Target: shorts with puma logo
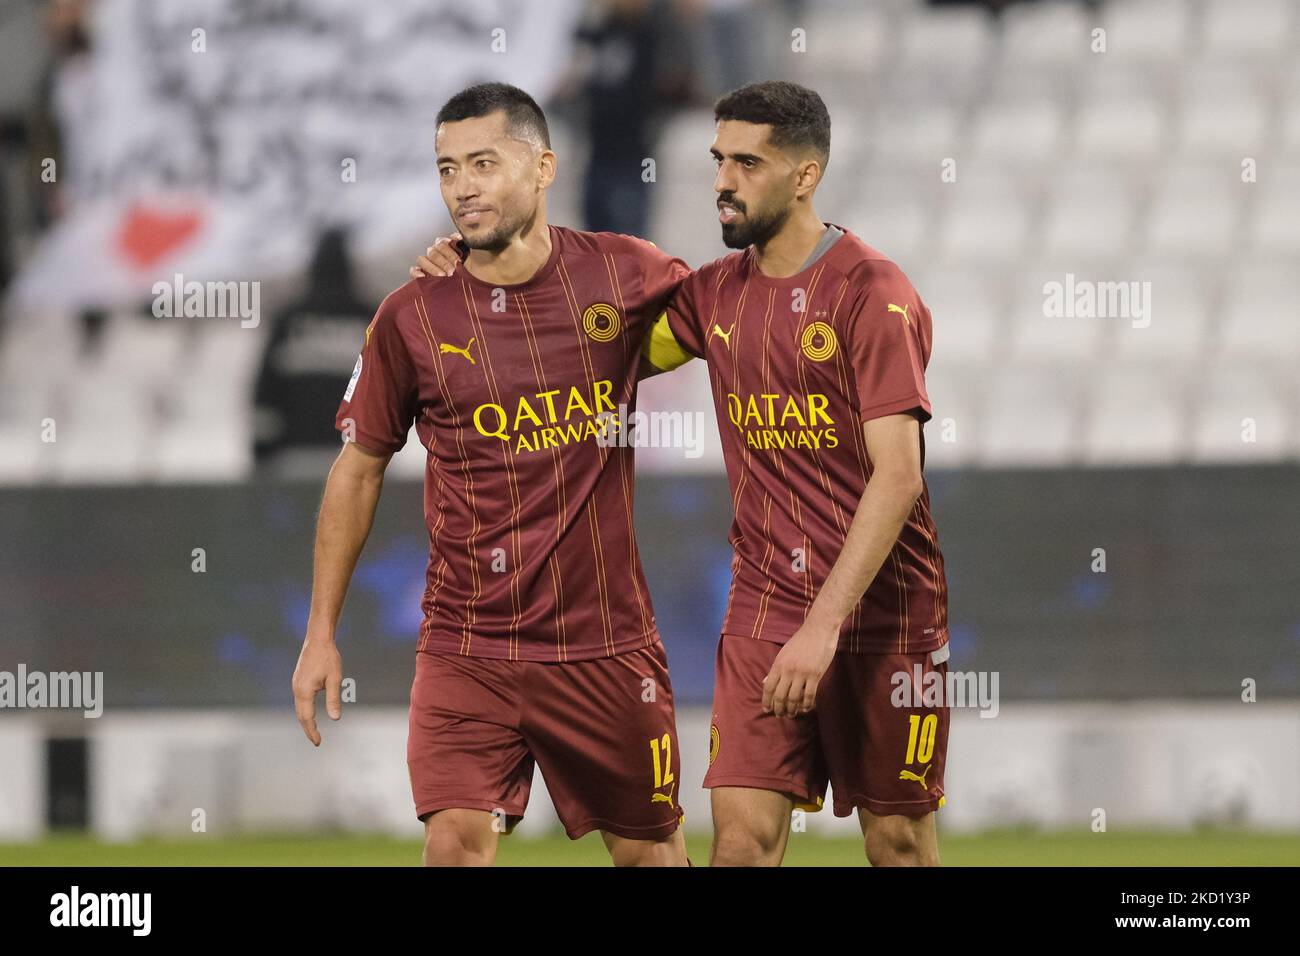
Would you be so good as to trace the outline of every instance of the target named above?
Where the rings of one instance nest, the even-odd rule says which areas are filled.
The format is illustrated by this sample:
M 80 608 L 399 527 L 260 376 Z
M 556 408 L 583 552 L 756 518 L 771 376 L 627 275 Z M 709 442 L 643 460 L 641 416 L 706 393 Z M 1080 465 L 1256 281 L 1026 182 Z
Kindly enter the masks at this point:
M 829 780 L 836 816 L 846 816 L 860 806 L 877 815 L 922 816 L 941 807 L 950 711 L 949 706 L 893 706 L 897 672 L 914 685 L 917 664 L 924 682 L 933 671 L 945 682 L 948 668 L 946 644 L 936 651 L 909 653 L 855 653 L 838 650 L 819 687 L 813 712 L 794 718 L 762 713 L 763 683 L 782 644 L 724 633 L 718 645 L 709 766 L 704 783 L 705 788 L 736 786 L 788 793 L 803 810 L 820 810 Z M 922 704 L 921 685 L 913 688 L 911 704 Z

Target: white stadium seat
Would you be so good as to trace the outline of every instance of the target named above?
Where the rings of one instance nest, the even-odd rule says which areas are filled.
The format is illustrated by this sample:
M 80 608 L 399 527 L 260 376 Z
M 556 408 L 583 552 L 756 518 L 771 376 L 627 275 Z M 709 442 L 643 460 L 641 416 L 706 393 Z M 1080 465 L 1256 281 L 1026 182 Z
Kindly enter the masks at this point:
M 1030 223 L 1027 200 L 1016 182 L 1010 177 L 962 174 L 960 166 L 957 181 L 947 185 L 948 204 L 941 220 L 941 247 L 945 257 L 965 261 L 995 259 L 1014 259 L 1022 252 L 1028 238 Z
M 1042 282 L 1028 278 L 1013 292 L 1009 316 L 1007 354 L 1012 360 L 1026 363 L 1056 363 L 1062 366 L 1085 365 L 1096 358 L 1101 342 L 1111 334 L 1109 330 L 1126 319 L 1119 317 L 1048 314 L 1047 299 Z M 1087 274 L 1078 275 L 1077 279 L 1091 282 L 1120 278 Z M 1053 281 L 1067 282 L 1065 276 L 1059 275 Z M 1026 275 L 1039 275 L 1036 270 Z
M 1192 458 L 1198 461 L 1244 462 L 1284 458 L 1293 446 L 1294 406 L 1278 383 L 1260 375 L 1256 366 L 1236 364 L 1230 366 L 1214 363 L 1193 381 L 1195 415 L 1191 434 Z
M 1104 369 L 1089 380 L 1091 387 L 1083 405 L 1085 460 L 1089 463 L 1148 464 L 1178 460 L 1183 454 L 1182 436 L 1185 428 L 1186 406 L 1182 376 L 1155 368 L 1131 365 L 1118 365 Z
M 1238 230 L 1251 197 L 1250 186 L 1241 181 L 1239 167 L 1230 160 L 1216 163 L 1201 163 L 1171 169 L 1162 175 L 1149 214 L 1147 236 L 1149 253 L 1176 259 L 1190 257 L 1220 257 L 1230 254 L 1237 246 L 1240 239 Z
M 1210 322 L 1210 287 L 1200 271 L 1190 268 L 1179 269 L 1155 262 L 1136 261 L 1130 274 L 1136 280 L 1150 283 L 1147 314 L 1136 322 L 1121 323 L 1116 327 L 1115 352 L 1118 361 L 1140 363 L 1147 366 L 1185 367 L 1199 358 L 1206 347 Z
M 1267 104 L 1261 99 L 1244 95 L 1222 95 L 1191 100 L 1184 105 L 1178 137 L 1180 150 L 1191 155 L 1224 155 L 1233 157 L 1258 156 L 1269 135 Z
M 1080 453 L 1078 402 L 1070 379 L 1054 371 L 1009 365 L 988 378 L 984 396 L 980 451 L 980 461 L 1011 465 L 1057 465 L 1078 460 Z
M 1128 64 L 1139 64 L 1148 69 L 1152 63 L 1164 63 L 1176 60 L 1184 54 L 1189 41 L 1190 15 L 1195 8 L 1185 0 L 1124 0 L 1124 2 L 1107 4 L 1103 9 L 1101 24 L 1107 31 L 1107 52 L 1103 56 Z
M 1090 32 L 1095 20 L 1085 12 L 1081 5 L 1061 3 L 1013 4 L 1003 15 L 1002 59 L 1007 67 L 1013 69 L 1038 69 L 1069 70 L 1089 54 Z
M 1086 185 L 1064 186 L 1052 198 L 1047 209 L 1044 230 L 1044 248 L 1049 255 L 1076 255 L 1099 256 L 1126 249 L 1133 235 L 1136 212 L 1132 192 L 1120 179 Z
M 1293 371 L 1296 367 L 1296 356 L 1300 354 L 1300 274 L 1291 263 L 1278 266 L 1249 266 L 1234 274 L 1225 290 L 1220 309 L 1223 318 L 1217 352 L 1223 359 L 1246 359 L 1283 363 Z
M 979 399 L 978 373 L 958 364 L 953 364 L 934 356 L 926 377 L 927 392 L 930 398 L 933 417 L 925 426 L 926 450 L 926 468 L 951 468 L 978 461 L 981 436 L 981 411 Z
M 1007 324 L 1002 294 L 982 270 L 963 268 L 959 266 L 945 266 L 931 270 L 925 280 L 916 280 L 918 291 L 932 314 L 935 339 L 933 361 L 942 356 L 945 362 L 986 365 L 999 360 L 998 348 L 1004 337 Z
M 1059 105 L 1044 99 L 1025 99 L 994 104 L 982 112 L 975 124 L 973 143 L 976 157 L 990 159 L 1012 165 L 1023 165 L 1041 163 L 1053 157 L 1060 148 L 1063 140 L 1063 123 Z
M 1077 123 L 1075 146 L 1080 157 L 1141 162 L 1155 157 L 1165 144 L 1168 134 L 1168 112 L 1160 100 L 1126 97 L 1107 97 L 1090 100 L 1081 108 Z
M 1300 255 L 1300 185 L 1293 185 L 1296 176 L 1293 172 L 1288 178 L 1293 181 L 1271 180 L 1258 186 L 1251 228 L 1250 244 L 1253 249 L 1265 254 L 1274 253 L 1293 256 Z M 1280 170 L 1276 175 L 1285 176 L 1288 172 Z
M 1202 41 L 1209 54 L 1225 58 L 1238 57 L 1242 55 L 1271 56 L 1280 55 L 1286 51 L 1289 29 L 1295 8 L 1293 0 L 1206 0 Z

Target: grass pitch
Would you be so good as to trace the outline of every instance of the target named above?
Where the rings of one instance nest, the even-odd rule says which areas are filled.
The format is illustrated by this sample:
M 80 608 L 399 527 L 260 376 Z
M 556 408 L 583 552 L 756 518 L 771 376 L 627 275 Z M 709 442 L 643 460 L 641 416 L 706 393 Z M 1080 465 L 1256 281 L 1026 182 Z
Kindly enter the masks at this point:
M 939 836 L 943 864 L 951 866 L 1300 866 L 1300 834 L 1220 831 L 1173 833 L 1127 831 L 1081 833 L 1008 831 L 969 835 Z M 56 835 L 32 844 L 0 844 L 0 866 L 412 866 L 420 864 L 421 842 L 387 836 L 315 835 L 230 837 L 197 835 L 188 838 L 107 844 L 85 836 Z M 610 864 L 599 835 L 591 834 L 576 842 L 559 835 L 540 838 L 505 837 L 501 843 L 497 864 L 508 866 L 606 866 Z M 792 834 L 785 861 L 788 866 L 862 866 L 866 862 L 860 841 L 850 838 L 829 838 L 804 833 Z M 687 837 L 690 856 L 698 866 L 708 863 L 708 836 Z

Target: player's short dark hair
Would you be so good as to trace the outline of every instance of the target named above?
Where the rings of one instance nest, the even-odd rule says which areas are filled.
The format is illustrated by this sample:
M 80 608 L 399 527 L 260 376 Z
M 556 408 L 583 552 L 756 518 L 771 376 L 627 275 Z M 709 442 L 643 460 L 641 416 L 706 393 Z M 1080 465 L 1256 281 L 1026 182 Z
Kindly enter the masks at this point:
M 549 131 L 544 113 L 537 103 L 527 92 L 513 85 L 489 81 L 469 87 L 452 96 L 441 108 L 437 115 L 435 125 L 486 116 L 501 110 L 506 114 L 506 130 L 511 137 L 531 141 L 540 141 L 546 148 L 550 148 Z
M 784 81 L 766 81 L 746 85 L 724 95 L 715 104 L 715 121 L 734 120 L 772 126 L 769 141 L 778 148 L 810 149 L 820 156 L 823 166 L 828 162 L 830 146 L 830 117 L 824 102 L 817 92 L 801 85 Z

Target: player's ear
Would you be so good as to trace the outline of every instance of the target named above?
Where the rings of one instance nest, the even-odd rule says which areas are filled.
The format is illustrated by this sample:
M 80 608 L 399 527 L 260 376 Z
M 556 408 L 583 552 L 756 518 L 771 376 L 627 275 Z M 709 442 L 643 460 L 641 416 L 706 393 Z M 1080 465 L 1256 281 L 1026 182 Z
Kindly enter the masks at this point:
M 543 149 L 538 156 L 538 169 L 539 175 L 538 186 L 542 189 L 548 188 L 554 181 L 557 171 L 557 156 L 551 149 Z
M 816 188 L 822 177 L 822 163 L 816 159 L 807 159 L 801 163 L 798 169 L 796 180 L 796 188 L 799 193 L 810 192 Z

